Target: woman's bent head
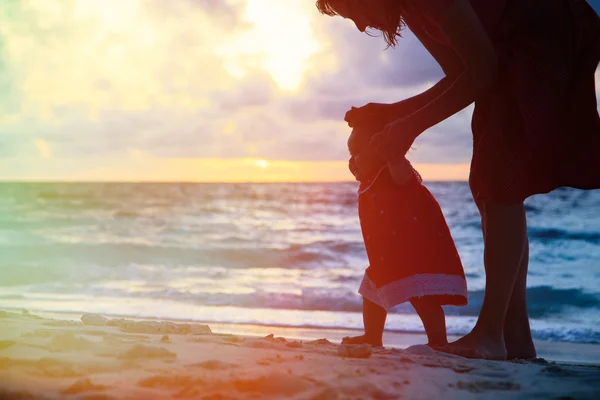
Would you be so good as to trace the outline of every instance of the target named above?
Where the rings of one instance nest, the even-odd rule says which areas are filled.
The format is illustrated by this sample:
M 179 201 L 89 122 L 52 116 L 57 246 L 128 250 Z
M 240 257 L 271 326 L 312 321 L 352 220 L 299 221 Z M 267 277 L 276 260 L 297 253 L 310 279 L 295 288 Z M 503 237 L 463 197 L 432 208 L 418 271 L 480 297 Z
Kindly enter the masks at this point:
M 404 22 L 401 16 L 401 11 L 404 1 L 400 0 L 316 0 L 316 8 L 323 14 L 331 16 L 337 15 L 352 20 L 360 31 L 365 32 L 367 28 L 372 28 L 381 31 L 382 34 L 388 46 L 394 47 L 397 43 L 397 38 L 401 36 L 400 33 L 404 26 Z

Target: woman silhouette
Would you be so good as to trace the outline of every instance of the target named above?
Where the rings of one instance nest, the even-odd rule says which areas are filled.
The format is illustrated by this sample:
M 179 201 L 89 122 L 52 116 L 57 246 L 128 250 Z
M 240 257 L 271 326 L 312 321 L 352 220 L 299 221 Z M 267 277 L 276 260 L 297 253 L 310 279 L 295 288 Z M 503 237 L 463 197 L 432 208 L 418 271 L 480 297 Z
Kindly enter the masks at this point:
M 472 125 L 474 147 L 469 180 L 472 193 L 481 214 L 485 249 L 486 293 L 477 323 L 470 333 L 440 350 L 472 358 L 502 359 L 533 358 L 536 352 L 531 336 L 527 311 L 526 284 L 529 254 L 524 200 L 534 194 L 546 193 L 563 186 L 585 189 L 600 189 L 600 121 L 597 110 L 594 75 L 600 56 L 600 18 L 585 0 L 318 0 L 316 6 L 322 13 L 351 19 L 362 33 L 370 27 L 381 31 L 389 46 L 395 46 L 406 24 L 442 67 L 445 77 L 424 93 L 394 104 L 371 103 L 347 112 L 346 119 L 350 125 L 369 120 L 385 121 L 388 125 L 362 149 L 353 166 L 354 174 L 370 174 L 382 157 L 392 164 L 406 153 L 419 134 L 475 102 Z

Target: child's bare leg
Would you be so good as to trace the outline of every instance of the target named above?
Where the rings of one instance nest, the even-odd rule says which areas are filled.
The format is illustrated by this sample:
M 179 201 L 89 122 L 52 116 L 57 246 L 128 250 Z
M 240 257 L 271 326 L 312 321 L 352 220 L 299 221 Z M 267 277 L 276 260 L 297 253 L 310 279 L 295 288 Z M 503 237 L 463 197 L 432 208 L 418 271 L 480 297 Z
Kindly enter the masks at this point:
M 382 339 L 385 323 L 387 316 L 387 311 L 383 308 L 363 297 L 363 321 L 365 330 L 365 334 L 360 336 L 343 338 L 342 343 L 345 344 L 363 344 L 365 343 L 370 344 L 375 347 L 382 347 Z
M 445 318 L 445 314 L 441 305 L 431 296 L 427 296 L 420 298 L 415 298 L 411 300 L 411 304 L 415 309 L 423 323 L 428 339 L 428 345 L 432 347 L 439 346 L 443 346 L 447 344 L 447 338 Z

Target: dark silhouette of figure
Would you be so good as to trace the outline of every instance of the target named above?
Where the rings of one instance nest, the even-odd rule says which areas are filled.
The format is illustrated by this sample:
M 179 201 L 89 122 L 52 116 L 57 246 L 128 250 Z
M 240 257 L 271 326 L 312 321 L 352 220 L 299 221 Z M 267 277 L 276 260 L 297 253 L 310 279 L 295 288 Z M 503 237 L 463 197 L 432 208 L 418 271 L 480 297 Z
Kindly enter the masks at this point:
M 370 265 L 366 271 L 358 292 L 363 296 L 363 319 L 365 334 L 361 336 L 344 338 L 343 343 L 348 344 L 368 343 L 374 346 L 382 346 L 382 339 L 388 309 L 402 303 L 409 301 L 417 312 L 423 323 L 430 347 L 437 348 L 448 343 L 443 305 L 463 306 L 467 304 L 467 287 L 461 260 L 439 204 L 423 184 L 420 176 L 405 157 L 399 157 L 391 164 L 380 158 L 379 167 L 370 175 L 362 174 L 358 191 L 358 207 L 362 233 Z M 377 121 L 356 123 L 347 144 L 351 155 L 350 168 L 354 172 L 354 159 L 375 134 L 384 127 Z
M 445 77 L 427 91 L 395 104 L 372 103 L 347 111 L 346 120 L 351 127 L 361 121 L 377 120 L 386 124 L 385 128 L 362 147 L 352 163 L 356 177 L 367 176 L 379 167 L 382 158 L 392 165 L 407 152 L 415 139 L 425 130 L 475 103 L 472 122 L 473 150 L 469 182 L 473 196 L 481 214 L 485 249 L 486 293 L 477 323 L 471 332 L 457 341 L 442 347 L 444 351 L 472 358 L 503 359 L 528 359 L 536 356 L 527 313 L 526 285 L 529 253 L 524 200 L 532 195 L 546 193 L 563 186 L 584 189 L 600 189 L 600 122 L 596 103 L 594 74 L 600 59 L 600 18 L 585 0 L 317 0 L 316 5 L 322 13 L 351 19 L 360 31 L 372 28 L 381 31 L 389 46 L 396 46 L 403 27 L 408 26 L 443 69 Z

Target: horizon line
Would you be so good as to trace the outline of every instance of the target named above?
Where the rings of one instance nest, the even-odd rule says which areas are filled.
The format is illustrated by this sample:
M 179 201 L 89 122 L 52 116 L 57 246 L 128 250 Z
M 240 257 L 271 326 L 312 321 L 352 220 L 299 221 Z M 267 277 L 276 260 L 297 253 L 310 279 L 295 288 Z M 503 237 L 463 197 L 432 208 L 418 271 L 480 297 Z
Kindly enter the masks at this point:
M 7 179 L 0 179 L 0 184 L 9 183 L 27 183 L 31 184 L 42 183 L 52 183 L 56 184 L 63 183 L 82 183 L 86 184 L 93 183 L 109 183 L 120 184 L 122 183 L 141 184 L 145 183 L 150 184 L 211 184 L 277 184 L 286 183 L 284 184 L 295 183 L 354 183 L 358 184 L 358 182 L 353 180 L 335 180 L 329 181 L 307 180 L 283 181 L 252 181 L 248 180 L 244 181 L 203 181 L 169 180 L 157 181 L 151 180 L 49 180 L 23 179 L 19 180 Z M 446 182 L 451 183 L 467 183 L 469 180 L 451 179 L 425 179 L 424 177 L 423 182 L 440 183 Z

